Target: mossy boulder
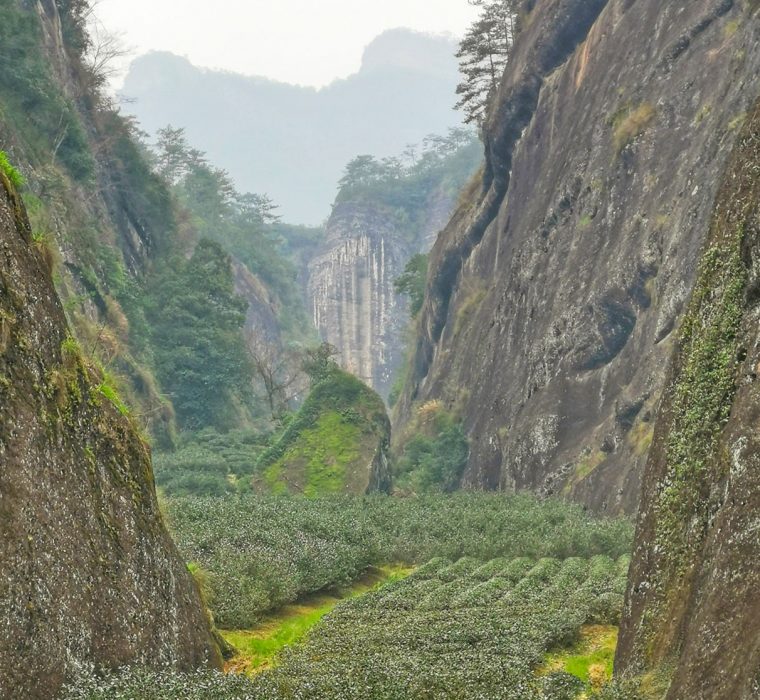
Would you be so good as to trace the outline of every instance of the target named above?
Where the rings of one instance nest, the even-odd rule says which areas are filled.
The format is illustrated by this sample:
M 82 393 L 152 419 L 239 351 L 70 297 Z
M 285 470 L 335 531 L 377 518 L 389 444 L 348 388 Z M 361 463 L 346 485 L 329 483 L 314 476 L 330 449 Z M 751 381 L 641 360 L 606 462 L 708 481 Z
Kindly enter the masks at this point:
M 256 489 L 278 493 L 300 493 L 312 497 L 336 494 L 362 494 L 390 490 L 390 472 L 388 456 L 390 441 L 390 422 L 380 396 L 354 376 L 335 368 L 314 388 L 294 419 L 277 442 L 259 459 L 254 485 Z

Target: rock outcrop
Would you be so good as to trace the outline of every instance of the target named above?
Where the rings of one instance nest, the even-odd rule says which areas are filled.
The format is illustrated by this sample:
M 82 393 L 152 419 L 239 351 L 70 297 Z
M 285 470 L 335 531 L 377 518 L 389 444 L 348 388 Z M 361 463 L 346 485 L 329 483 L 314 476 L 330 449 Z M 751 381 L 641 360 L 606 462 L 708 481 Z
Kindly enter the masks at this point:
M 157 504 L 149 452 L 112 388 L 97 369 L 90 366 L 69 333 L 64 313 L 43 258 L 35 249 L 24 207 L 6 177 L 0 173 L 0 563 L 0 698 L 54 698 L 67 674 L 86 664 L 110 667 L 136 662 L 152 665 L 167 664 L 186 669 L 220 663 L 198 590 L 164 528 Z
M 625 613 L 616 662 L 617 672 L 630 675 L 649 674 L 668 689 L 667 700 L 703 698 L 750 700 L 760 697 L 760 647 L 757 628 L 760 617 L 760 440 L 760 162 L 760 100 L 749 113 L 718 193 L 706 247 L 702 253 L 697 282 L 680 332 L 646 471 Z
M 277 443 L 263 454 L 257 466 L 254 488 L 264 492 L 304 494 L 311 497 L 339 494 L 360 495 L 391 491 L 390 452 L 390 422 L 381 397 L 355 377 L 336 368 L 331 368 L 312 390 L 305 402 Z
M 652 439 L 654 414 L 666 380 L 666 368 L 690 292 L 724 168 L 745 115 L 760 90 L 760 29 L 756 3 L 722 0 L 663 2 L 656 0 L 549 0 L 536 3 L 521 33 L 485 128 L 486 166 L 482 181 L 470 191 L 431 253 L 429 279 L 411 375 L 397 413 L 396 423 L 405 423 L 417 402 L 440 400 L 463 417 L 473 447 L 464 483 L 475 488 L 528 489 L 543 493 L 568 495 L 602 512 L 636 511 L 641 474 Z

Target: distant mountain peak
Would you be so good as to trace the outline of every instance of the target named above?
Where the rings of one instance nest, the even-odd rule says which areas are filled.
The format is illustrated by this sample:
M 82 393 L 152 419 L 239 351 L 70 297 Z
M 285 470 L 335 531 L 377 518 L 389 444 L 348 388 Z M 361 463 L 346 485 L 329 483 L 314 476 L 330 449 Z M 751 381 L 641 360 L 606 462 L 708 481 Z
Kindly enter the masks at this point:
M 456 70 L 455 54 L 458 46 L 456 39 L 450 35 L 438 35 L 419 32 L 406 28 L 398 28 L 385 31 L 373 40 L 365 49 L 360 72 L 364 73 L 376 70 L 392 68 L 427 73 L 450 75 L 452 68 Z
M 392 29 L 378 36 L 365 50 L 361 70 L 346 78 L 337 80 L 321 90 L 212 69 L 197 68 L 188 59 L 166 52 L 152 52 L 135 59 L 125 80 L 123 94 L 135 100 L 124 106 L 150 134 L 168 124 L 186 129 L 189 142 L 207 153 L 213 163 L 229 171 L 241 191 L 266 192 L 279 204 L 282 215 L 291 223 L 318 224 L 327 218 L 344 166 L 359 153 L 370 153 L 379 158 L 398 155 L 411 143 L 418 143 L 431 133 L 443 134 L 461 123 L 461 115 L 453 110 L 458 74 L 455 39 L 449 36 L 431 35 L 404 29 Z

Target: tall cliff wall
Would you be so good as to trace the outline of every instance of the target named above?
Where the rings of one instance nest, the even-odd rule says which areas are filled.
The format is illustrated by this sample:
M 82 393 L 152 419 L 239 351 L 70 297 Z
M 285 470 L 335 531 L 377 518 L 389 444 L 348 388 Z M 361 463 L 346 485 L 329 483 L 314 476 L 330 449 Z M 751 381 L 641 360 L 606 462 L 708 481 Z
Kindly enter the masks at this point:
M 466 130 L 453 130 L 445 137 L 431 136 L 418 148 L 409 148 L 413 155 L 404 163 L 395 159 L 380 161 L 362 155 L 347 166 L 340 191 L 326 226 L 323 243 L 308 265 L 307 297 L 315 325 L 323 339 L 338 348 L 342 367 L 360 378 L 387 399 L 395 379 L 407 355 L 407 330 L 410 324 L 409 307 L 406 298 L 395 293 L 394 283 L 402 274 L 413 255 L 429 251 L 451 215 L 461 188 L 481 162 L 482 147 L 476 137 Z
M 103 78 L 83 53 L 88 43 L 84 3 L 58 2 L 54 0 L 11 0 L 0 4 L 0 43 L 14 64 L 0 67 L 0 150 L 7 152 L 25 178 L 24 192 L 36 241 L 56 263 L 54 279 L 75 337 L 113 373 L 127 403 L 139 414 L 159 448 L 173 447 L 176 435 L 176 381 L 162 374 L 157 327 L 150 317 L 150 290 L 179 266 L 166 260 L 189 258 L 201 235 L 221 237 L 220 225 L 203 228 L 210 218 L 210 198 L 195 197 L 190 204 L 153 169 L 135 124 L 122 117 L 108 96 L 102 92 Z M 237 293 L 249 302 L 245 331 L 276 356 L 282 351 L 279 339 L 284 304 L 272 279 L 284 267 L 272 245 L 263 251 L 257 251 L 251 237 L 247 237 L 249 255 L 233 266 Z M 253 418 L 244 401 L 230 398 L 225 419 L 228 427 L 249 427 Z M 251 273 L 258 252 L 274 271 L 269 278 Z M 223 239 L 226 252 L 237 254 L 245 247 Z M 205 310 L 209 317 L 218 316 L 209 302 Z M 296 321 L 307 318 L 301 304 Z
M 404 266 L 413 253 L 410 245 L 396 226 L 391 212 L 373 204 L 348 202 L 336 206 L 326 228 L 325 250 L 309 263 L 308 294 L 315 326 L 323 339 L 338 348 L 340 366 L 361 379 L 384 397 L 388 395 L 394 374 L 403 360 L 403 332 L 408 322 L 407 304 L 394 290 L 393 282 L 403 272 Z
M 708 239 L 701 257 L 698 278 L 675 349 L 670 377 L 664 396 L 652 450 L 646 470 L 627 600 L 616 664 L 619 673 L 651 675 L 668 687 L 667 700 L 694 698 L 725 698 L 751 700 L 760 697 L 760 640 L 757 627 L 760 616 L 760 445 L 760 156 L 760 100 L 748 114 L 716 200 Z
M 412 373 L 395 422 L 406 422 L 417 403 L 439 398 L 463 417 L 472 445 L 465 483 L 472 487 L 523 489 L 569 495 L 599 510 L 635 512 L 641 474 L 652 439 L 653 415 L 665 383 L 666 369 L 709 226 L 714 199 L 743 118 L 760 89 L 760 49 L 756 4 L 727 0 L 660 2 L 656 0 L 560 0 L 537 2 L 519 39 L 485 129 L 487 169 L 434 246 Z
M 88 366 L 69 334 L 64 313 L 44 260 L 33 248 L 30 227 L 22 204 L 5 176 L 0 173 L 0 562 L 0 698 L 53 698 L 68 672 L 87 662 L 108 667 L 139 661 L 151 665 L 168 664 L 187 669 L 206 664 L 218 666 L 218 658 L 197 588 L 164 528 L 156 499 L 149 452 L 98 370 Z

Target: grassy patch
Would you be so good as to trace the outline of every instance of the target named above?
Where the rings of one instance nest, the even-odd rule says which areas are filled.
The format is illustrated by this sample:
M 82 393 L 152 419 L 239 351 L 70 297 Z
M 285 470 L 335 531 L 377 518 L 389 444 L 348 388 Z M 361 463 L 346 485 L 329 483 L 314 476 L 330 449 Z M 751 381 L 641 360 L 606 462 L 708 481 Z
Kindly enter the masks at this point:
M 635 107 L 631 106 L 624 108 L 613 117 L 613 129 L 614 127 L 613 140 L 616 153 L 619 153 L 637 137 L 645 131 L 654 119 L 656 112 L 654 106 L 649 103 L 645 102 Z
M 360 457 L 361 430 L 359 426 L 344 419 L 342 415 L 336 412 L 329 412 L 321 415 L 313 427 L 303 431 L 295 444 L 289 448 L 283 457 L 267 469 L 265 480 L 274 493 L 289 489 L 286 480 L 288 473 L 301 472 L 295 479 L 303 482 L 303 494 L 310 497 L 341 493 L 344 489 L 347 479 L 347 471 Z
M 9 161 L 6 153 L 0 150 L 0 169 L 14 186 L 14 187 L 18 188 L 22 187 L 24 183 L 24 179 L 17 169 Z
M 617 644 L 618 628 L 613 626 L 603 625 L 588 625 L 581 628 L 578 641 L 571 647 L 550 653 L 539 673 L 543 675 L 558 671 L 563 671 L 577 677 L 586 685 L 589 690 L 598 690 L 610 681 L 612 677 L 615 652 Z
M 725 39 L 728 40 L 732 38 L 736 33 L 741 25 L 741 21 L 737 18 L 726 23 L 723 28 L 723 34 Z
M 564 493 L 569 493 L 573 487 L 581 482 L 597 469 L 605 460 L 607 455 L 602 450 L 594 450 L 596 451 L 587 450 L 576 465 L 563 490 Z
M 311 497 L 349 492 L 363 493 L 367 485 L 367 469 L 379 442 L 390 428 L 383 401 L 376 393 L 356 378 L 335 368 L 331 370 L 325 379 L 316 385 L 294 419 L 273 446 L 262 454 L 256 466 L 255 486 L 263 486 L 275 493 L 302 493 Z
M 276 665 L 278 655 L 284 648 L 302 641 L 310 630 L 317 624 L 342 601 L 356 597 L 389 583 L 401 580 L 412 572 L 412 568 L 396 565 L 370 569 L 362 578 L 349 587 L 309 596 L 297 604 L 286 606 L 251 630 L 226 631 L 222 633 L 226 641 L 240 652 L 227 665 L 226 671 L 254 675 Z
M 105 374 L 103 380 L 100 385 L 97 386 L 97 392 L 110 401 L 123 416 L 127 416 L 130 414 L 130 410 L 120 397 L 118 392 L 113 383 L 113 379 L 109 375 Z
M 699 111 L 696 115 L 694 120 L 695 124 L 699 124 L 712 113 L 712 104 L 706 104 L 701 107 Z
M 652 443 L 654 434 L 654 424 L 651 422 L 638 421 L 628 434 L 627 439 L 633 450 L 636 455 L 641 456 L 645 455 L 648 451 Z
M 457 336 L 466 326 L 478 310 L 485 298 L 487 293 L 485 289 L 479 288 L 472 288 L 457 309 L 456 314 L 454 328 L 454 335 Z
M 736 131 L 740 130 L 743 126 L 748 116 L 746 112 L 744 112 L 737 115 L 730 120 L 727 127 L 729 131 Z

